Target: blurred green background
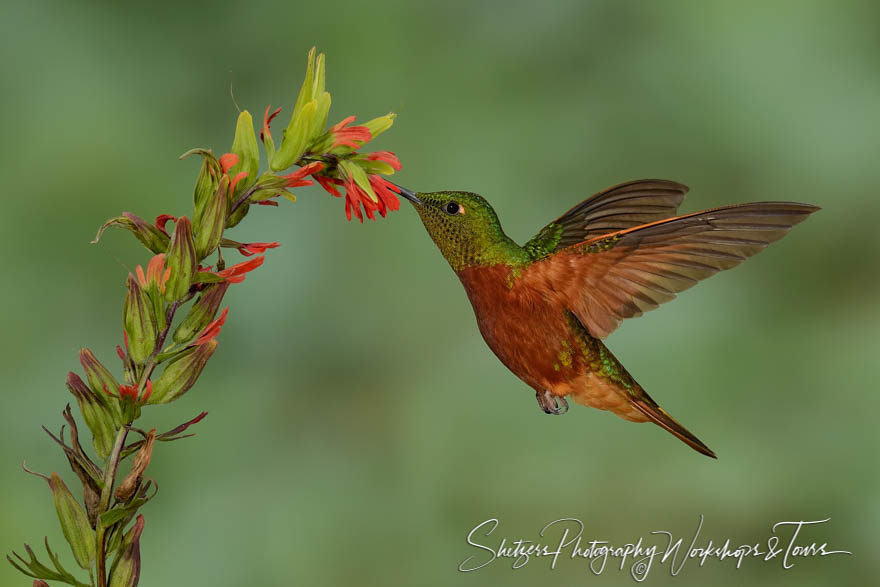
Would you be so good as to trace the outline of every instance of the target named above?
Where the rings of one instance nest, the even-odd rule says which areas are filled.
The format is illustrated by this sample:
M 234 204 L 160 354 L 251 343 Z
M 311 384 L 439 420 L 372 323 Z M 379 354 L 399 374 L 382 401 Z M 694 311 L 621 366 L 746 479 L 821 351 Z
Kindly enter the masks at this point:
M 657 566 L 648 578 L 656 585 L 820 585 L 864 582 L 880 573 L 874 549 L 880 514 L 876 416 L 880 401 L 871 369 L 878 355 L 878 124 L 880 120 L 880 6 L 869 2 L 551 2 L 150 3 L 144 6 L 39 0 L 0 8 L 3 209 L 0 230 L 6 251 L 1 299 L 3 408 L 0 412 L 0 544 L 5 552 L 48 537 L 59 548 L 63 545 L 45 485 L 20 471 L 21 460 L 40 471 L 66 470 L 66 462 L 38 426 L 57 428 L 68 394 L 62 382 L 83 345 L 111 363 L 119 335 L 124 275 L 147 258 L 126 232 L 110 232 L 99 247 L 87 244 L 102 220 L 128 209 L 150 219 L 159 213 L 188 214 L 198 160 L 176 160 L 189 147 L 229 148 L 237 103 L 259 117 L 267 104 L 286 106 L 279 129 L 286 123 L 310 45 L 326 51 L 333 120 L 401 112 L 395 127 L 374 144 L 397 152 L 405 165 L 397 180 L 414 190 L 465 189 L 482 193 L 495 205 L 509 234 L 520 242 L 571 205 L 605 186 L 633 178 L 664 177 L 692 186 L 683 212 L 760 198 L 812 202 L 825 208 L 760 256 L 685 293 L 665 308 L 624 324 L 608 345 L 656 399 L 719 454 L 718 462 L 700 456 L 657 427 L 631 425 L 607 413 L 575 407 L 562 419 L 541 415 L 532 393 L 484 347 L 461 287 L 408 207 L 378 223 L 345 223 L 342 204 L 315 188 L 300 189 L 298 203 L 254 210 L 232 238 L 283 242 L 260 269 L 227 296 L 231 311 L 217 354 L 195 390 L 169 408 L 148 410 L 143 424 L 166 428 L 208 409 L 194 439 L 157 448 L 150 471 L 161 489 L 146 511 L 142 585 L 513 585 L 632 584 L 628 575 L 613 568 L 594 578 L 583 561 L 563 561 L 553 571 L 540 559 L 515 572 L 506 559 L 469 575 L 455 570 L 465 557 L 482 554 L 464 543 L 469 529 L 492 516 L 502 521 L 493 538 L 536 538 L 544 523 L 568 515 L 585 521 L 587 537 L 624 543 L 663 529 L 689 539 L 703 513 L 705 539 L 764 544 L 775 521 L 832 519 L 802 539 L 856 554 L 804 560 L 786 572 L 774 562 L 688 564 L 678 577 Z M 31 584 L 3 564 L 0 585 Z

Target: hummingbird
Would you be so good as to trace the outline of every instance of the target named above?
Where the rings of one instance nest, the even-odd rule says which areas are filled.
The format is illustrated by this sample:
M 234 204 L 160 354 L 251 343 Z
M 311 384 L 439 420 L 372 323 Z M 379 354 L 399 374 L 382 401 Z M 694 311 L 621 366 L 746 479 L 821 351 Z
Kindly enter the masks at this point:
M 717 459 L 715 453 L 658 405 L 602 342 L 626 318 L 637 317 L 719 271 L 732 268 L 780 238 L 820 207 L 796 202 L 760 202 L 737 204 L 681 215 L 675 215 L 689 188 L 671 180 L 647 179 L 623 183 L 594 194 L 539 230 L 535 236 L 521 246 L 504 233 L 494 208 L 480 195 L 464 191 L 414 192 L 398 186 L 401 195 L 412 203 L 431 238 L 460 280 L 472 306 L 481 336 L 500 361 L 535 392 L 538 405 L 547 414 L 559 415 L 568 411 L 568 396 L 580 404 L 612 412 L 627 421 L 655 423 L 704 455 Z

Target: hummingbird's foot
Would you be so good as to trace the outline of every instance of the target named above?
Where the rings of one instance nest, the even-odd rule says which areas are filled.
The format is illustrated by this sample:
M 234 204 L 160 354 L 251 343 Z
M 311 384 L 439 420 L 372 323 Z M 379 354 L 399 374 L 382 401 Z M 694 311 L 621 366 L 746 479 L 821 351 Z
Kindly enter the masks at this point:
M 548 391 L 536 392 L 536 398 L 540 407 L 546 414 L 559 415 L 566 413 L 569 407 L 566 399 L 555 395 Z

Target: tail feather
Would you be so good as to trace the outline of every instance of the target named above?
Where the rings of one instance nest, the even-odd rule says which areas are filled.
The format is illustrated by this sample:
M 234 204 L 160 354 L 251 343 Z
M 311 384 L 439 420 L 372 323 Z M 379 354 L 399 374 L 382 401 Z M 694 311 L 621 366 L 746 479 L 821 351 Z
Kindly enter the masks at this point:
M 643 392 L 641 398 L 631 400 L 632 405 L 649 419 L 681 440 L 696 451 L 712 458 L 717 458 L 714 452 L 695 436 L 674 419 L 645 393 Z

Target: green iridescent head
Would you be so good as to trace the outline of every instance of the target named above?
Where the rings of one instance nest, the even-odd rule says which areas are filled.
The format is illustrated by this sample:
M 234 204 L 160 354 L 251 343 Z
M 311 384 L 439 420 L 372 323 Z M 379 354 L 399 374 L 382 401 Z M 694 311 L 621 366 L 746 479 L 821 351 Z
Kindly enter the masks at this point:
M 504 234 L 495 211 L 482 196 L 474 193 L 457 191 L 422 193 L 415 194 L 403 189 L 400 194 L 412 202 L 430 236 L 454 270 L 458 271 L 468 267 L 493 265 L 501 263 L 512 264 L 521 249 Z

